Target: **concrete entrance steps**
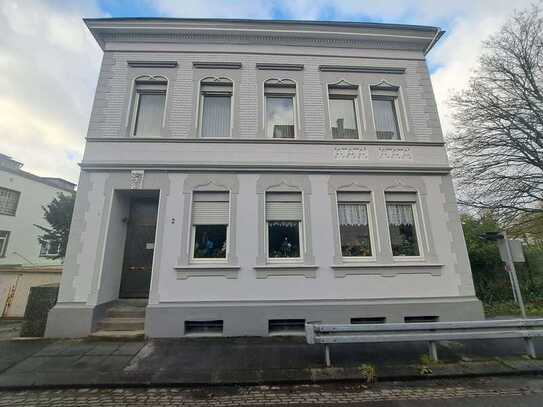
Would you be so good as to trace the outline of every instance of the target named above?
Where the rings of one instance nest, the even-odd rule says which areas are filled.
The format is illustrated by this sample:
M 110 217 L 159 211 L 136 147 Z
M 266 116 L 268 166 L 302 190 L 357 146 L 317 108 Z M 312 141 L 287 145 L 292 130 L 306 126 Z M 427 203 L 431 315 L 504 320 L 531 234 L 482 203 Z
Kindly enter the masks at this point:
M 119 300 L 112 304 L 105 312 L 105 318 L 97 323 L 97 331 L 92 334 L 91 337 L 117 339 L 132 339 L 143 338 L 144 332 L 145 308 L 147 304 L 147 299 L 128 299 L 124 300 Z

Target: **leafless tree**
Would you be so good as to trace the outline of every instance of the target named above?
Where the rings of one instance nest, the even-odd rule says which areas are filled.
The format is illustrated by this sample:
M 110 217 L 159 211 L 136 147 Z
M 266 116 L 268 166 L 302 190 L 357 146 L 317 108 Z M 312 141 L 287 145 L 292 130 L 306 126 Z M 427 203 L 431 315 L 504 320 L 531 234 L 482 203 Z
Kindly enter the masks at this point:
M 501 220 L 507 222 L 529 214 L 543 214 L 543 124 L 543 12 L 539 5 L 534 5 L 527 10 L 515 12 L 499 32 L 485 42 L 482 55 L 466 90 L 454 95 L 451 102 L 454 109 L 454 131 L 449 135 L 451 156 L 460 194 L 460 203 L 476 209 L 489 209 Z

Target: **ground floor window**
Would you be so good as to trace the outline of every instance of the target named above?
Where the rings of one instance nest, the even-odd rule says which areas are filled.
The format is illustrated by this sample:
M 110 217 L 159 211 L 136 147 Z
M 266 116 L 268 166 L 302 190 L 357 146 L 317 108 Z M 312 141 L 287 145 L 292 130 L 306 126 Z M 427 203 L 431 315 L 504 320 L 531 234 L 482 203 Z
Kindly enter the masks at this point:
M 293 221 L 270 221 L 268 224 L 269 258 L 300 258 L 300 239 L 299 222 Z
M 0 231 L 0 257 L 5 257 L 6 255 L 8 242 L 10 234 L 10 232 L 8 231 Z
M 366 203 L 348 202 L 338 202 L 338 207 L 339 223 L 341 246 L 342 256 L 349 257 L 367 257 L 372 255 L 369 227 L 367 205 Z
M 393 203 L 387 203 L 387 211 L 389 226 L 390 237 L 392 248 L 393 256 L 419 256 L 420 252 L 418 246 L 416 226 L 414 219 L 413 203 L 401 203 L 395 202 Z
M 195 259 L 222 259 L 226 258 L 227 226 L 228 225 L 194 225 L 194 253 L 193 255 Z

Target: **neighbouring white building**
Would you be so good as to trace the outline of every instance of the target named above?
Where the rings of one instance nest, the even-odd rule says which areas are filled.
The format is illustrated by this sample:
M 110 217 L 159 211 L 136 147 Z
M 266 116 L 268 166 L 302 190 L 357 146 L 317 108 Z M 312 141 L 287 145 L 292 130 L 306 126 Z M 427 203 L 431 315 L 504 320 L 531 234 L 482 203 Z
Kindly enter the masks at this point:
M 437 111 L 425 57 L 443 32 L 435 27 L 364 23 L 122 18 L 84 20 L 104 52 L 87 139 L 68 250 L 58 302 L 49 315 L 47 336 L 85 336 L 97 330 L 143 328 L 148 337 L 178 337 L 188 335 L 261 336 L 302 330 L 305 321 L 349 323 L 467 320 L 483 318 L 481 302 L 476 298 Z M 143 298 L 145 309 L 140 321 L 111 308 L 129 298 Z
M 75 184 L 59 178 L 41 177 L 22 170 L 23 164 L 14 160 L 6 155 L 0 154 L 0 267 L 25 266 L 52 266 L 61 264 L 61 259 L 52 259 L 58 251 L 58 245 L 55 241 L 41 244 L 38 237 L 44 233 L 34 225 L 49 226 L 44 219 L 44 212 L 42 207 L 50 203 L 59 193 L 68 194 L 74 194 Z

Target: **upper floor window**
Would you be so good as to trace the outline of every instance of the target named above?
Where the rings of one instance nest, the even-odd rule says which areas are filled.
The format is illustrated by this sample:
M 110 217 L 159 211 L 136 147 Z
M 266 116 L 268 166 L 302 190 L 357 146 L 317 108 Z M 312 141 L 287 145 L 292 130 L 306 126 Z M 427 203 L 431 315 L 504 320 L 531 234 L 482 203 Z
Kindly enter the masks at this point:
M 328 87 L 329 99 L 329 112 L 332 135 L 333 139 L 359 139 L 358 120 L 358 104 L 357 99 L 358 87 L 347 83 L 344 80 L 339 83 Z
M 17 210 L 20 194 L 20 192 L 5 188 L 0 187 L 0 214 L 6 215 L 15 216 Z
M 387 202 L 386 204 L 389 227 L 390 239 L 392 248 L 393 256 L 408 256 L 415 257 L 420 255 L 417 233 L 418 233 L 415 218 L 415 206 L 416 194 L 408 193 L 401 193 L 397 194 L 392 193 L 386 194 Z
M 268 192 L 266 195 L 266 213 L 268 248 L 268 259 L 300 259 L 302 251 L 301 246 L 303 241 L 302 236 L 303 207 L 302 202 L 302 194 L 298 192 Z
M 289 138 L 291 139 L 296 137 L 296 85 L 294 81 L 288 80 L 269 80 L 265 82 L 264 89 L 265 101 L 266 133 L 267 137 L 274 138 Z
M 8 231 L 0 231 L 0 257 L 5 257 L 6 255 L 8 242 L 9 240 L 10 232 Z
M 167 82 L 158 80 L 137 80 L 135 83 L 135 92 L 132 113 L 132 135 L 142 137 L 160 137 L 162 129 L 166 96 Z
M 342 256 L 347 257 L 367 257 L 372 256 L 372 247 L 371 243 L 368 210 L 368 204 L 370 197 L 370 192 L 338 192 L 337 197 L 341 248 Z
M 232 81 L 226 78 L 206 78 L 202 80 L 200 88 L 200 136 L 203 138 L 222 138 L 231 136 L 231 130 L 232 102 L 233 86 Z
M 193 193 L 192 216 L 192 261 L 226 261 L 227 257 L 228 245 L 229 205 L 229 192 L 225 191 L 212 192 L 210 191 L 198 191 Z
M 376 131 L 377 139 L 388 140 L 401 140 L 398 116 L 398 94 L 397 87 L 372 87 L 371 98 L 372 96 L 372 105 Z

